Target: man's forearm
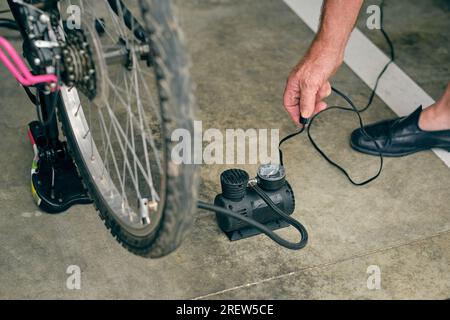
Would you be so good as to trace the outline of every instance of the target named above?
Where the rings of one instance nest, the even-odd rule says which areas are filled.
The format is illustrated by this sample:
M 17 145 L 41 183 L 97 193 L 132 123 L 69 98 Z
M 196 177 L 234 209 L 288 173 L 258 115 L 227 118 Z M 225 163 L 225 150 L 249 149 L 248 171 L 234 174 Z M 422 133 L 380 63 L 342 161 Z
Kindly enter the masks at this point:
M 342 63 L 346 46 L 357 19 L 360 10 L 362 6 L 363 0 L 325 0 L 323 6 L 321 22 L 318 34 L 306 54 L 294 68 L 291 72 L 288 78 L 283 99 L 284 106 L 294 122 L 298 125 L 300 116 L 304 118 L 309 118 L 325 109 L 327 105 L 323 100 L 331 94 L 332 88 L 329 80 L 338 69 Z
M 343 57 L 348 40 L 354 27 L 363 3 L 363 0 L 325 0 L 323 6 L 320 26 L 316 37 L 310 50 L 312 52 L 317 51 L 316 54 L 334 54 L 339 60 L 343 60 Z

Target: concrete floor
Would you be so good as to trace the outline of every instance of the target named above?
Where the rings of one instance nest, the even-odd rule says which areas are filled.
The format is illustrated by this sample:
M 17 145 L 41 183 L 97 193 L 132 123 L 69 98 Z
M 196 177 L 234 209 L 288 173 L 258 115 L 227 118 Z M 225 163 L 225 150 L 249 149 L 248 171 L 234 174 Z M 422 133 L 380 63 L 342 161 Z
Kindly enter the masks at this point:
M 91 206 L 75 207 L 65 214 L 57 216 L 43 214 L 36 209 L 29 192 L 29 174 L 32 152 L 26 137 L 26 124 L 33 119 L 32 108 L 20 88 L 12 81 L 4 81 L 0 111 L 0 167 L 0 298 L 122 299 L 127 298 L 148 299 L 207 298 L 218 299 L 246 298 L 279 299 L 407 299 L 450 298 L 450 170 L 430 151 L 399 159 L 387 159 L 382 177 L 368 186 L 356 188 L 317 154 L 303 135 L 285 146 L 288 178 L 296 193 L 297 207 L 294 215 L 306 225 L 310 234 L 310 244 L 303 250 L 295 252 L 282 249 L 263 236 L 231 244 L 220 232 L 211 214 L 199 210 L 195 226 L 180 249 L 168 257 L 157 260 L 146 260 L 126 252 L 111 237 Z M 294 129 L 281 107 L 281 98 L 286 77 L 290 69 L 306 49 L 314 34 L 281 1 L 265 0 L 177 0 L 194 64 L 192 72 L 197 85 L 200 119 L 204 120 L 204 127 L 224 128 L 281 128 L 283 135 Z M 392 35 L 397 51 L 399 65 L 433 97 L 437 98 L 450 78 L 448 62 L 450 35 L 443 30 L 450 30 L 449 2 L 444 0 L 427 1 L 388 1 L 386 9 L 386 28 Z M 343 113 L 332 112 L 318 120 L 312 133 L 329 154 L 348 168 L 352 175 L 362 180 L 377 170 L 377 159 L 352 152 L 348 145 L 348 135 L 357 125 L 356 117 Z M 334 83 L 362 106 L 370 91 L 345 65 L 334 78 Z M 226 166 L 203 166 L 201 198 L 210 201 L 220 189 L 218 177 Z M 377 98 L 372 108 L 363 116 L 366 122 L 392 117 L 394 113 Z M 70 291 L 66 288 L 67 268 L 76 264 L 82 269 L 82 289 Z M 371 264 L 381 267 L 381 290 L 368 290 L 366 270 Z M 371 31 L 365 33 L 382 47 L 381 37 Z M 285 228 L 280 234 L 295 237 L 294 231 Z M 10 80 L 4 69 L 0 68 L 0 78 Z M 243 167 L 254 173 L 257 166 Z M 331 98 L 330 103 L 339 101 Z

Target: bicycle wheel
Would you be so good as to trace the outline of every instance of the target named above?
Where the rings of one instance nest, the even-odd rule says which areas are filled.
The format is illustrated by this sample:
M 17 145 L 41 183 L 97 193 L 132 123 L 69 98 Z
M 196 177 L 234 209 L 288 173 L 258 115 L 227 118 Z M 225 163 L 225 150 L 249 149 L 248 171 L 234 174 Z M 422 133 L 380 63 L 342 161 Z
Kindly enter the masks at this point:
M 174 129 L 183 129 L 193 133 L 194 101 L 188 69 L 188 61 L 181 32 L 173 15 L 170 1 L 146 0 L 137 1 L 113 0 L 61 0 L 59 5 L 66 43 L 63 58 L 65 76 L 72 83 L 62 88 L 59 110 L 61 123 L 70 149 L 81 176 L 106 226 L 122 245 L 135 254 L 151 257 L 160 257 L 168 254 L 178 247 L 192 222 L 197 200 L 197 174 L 195 165 L 178 165 L 172 162 L 170 156 L 175 143 L 170 140 Z

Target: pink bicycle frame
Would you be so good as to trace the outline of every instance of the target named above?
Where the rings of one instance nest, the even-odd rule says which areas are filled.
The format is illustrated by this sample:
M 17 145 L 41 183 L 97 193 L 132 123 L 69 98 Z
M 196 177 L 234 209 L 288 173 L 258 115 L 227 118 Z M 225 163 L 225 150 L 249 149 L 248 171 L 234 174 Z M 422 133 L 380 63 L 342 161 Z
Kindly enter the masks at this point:
M 57 76 L 53 74 L 39 75 L 33 75 L 28 68 L 25 63 L 9 41 L 2 37 L 0 37 L 0 60 L 16 79 L 21 85 L 26 86 L 33 86 L 39 84 L 57 84 L 58 80 Z

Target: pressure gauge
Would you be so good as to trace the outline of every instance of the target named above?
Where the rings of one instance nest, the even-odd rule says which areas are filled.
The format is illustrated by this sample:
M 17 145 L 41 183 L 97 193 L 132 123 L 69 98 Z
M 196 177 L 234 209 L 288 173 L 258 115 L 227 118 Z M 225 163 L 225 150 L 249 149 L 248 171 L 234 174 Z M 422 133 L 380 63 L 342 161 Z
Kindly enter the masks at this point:
M 266 164 L 259 167 L 257 174 L 257 178 L 259 186 L 265 190 L 272 191 L 277 190 L 284 186 L 285 182 L 285 170 L 283 166 L 278 164 Z

